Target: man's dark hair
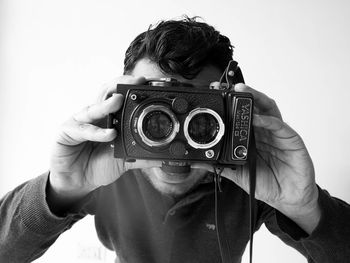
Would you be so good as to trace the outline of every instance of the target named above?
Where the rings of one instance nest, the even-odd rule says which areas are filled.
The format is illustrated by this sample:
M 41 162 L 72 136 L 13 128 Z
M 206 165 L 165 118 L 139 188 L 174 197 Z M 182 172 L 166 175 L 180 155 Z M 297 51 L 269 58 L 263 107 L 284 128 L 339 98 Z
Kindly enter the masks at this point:
M 215 66 L 222 71 L 224 71 L 229 61 L 232 60 L 233 51 L 233 47 L 227 37 L 222 35 L 213 27 L 203 22 L 198 22 L 198 17 L 191 18 L 186 17 L 180 20 L 168 20 L 162 21 L 155 25 L 151 25 L 148 30 L 137 36 L 127 49 L 124 62 L 124 74 L 130 73 L 134 68 L 137 61 L 143 58 L 147 58 L 158 65 L 163 72 L 169 74 L 178 74 L 185 78 L 190 79 L 194 78 L 202 69 L 205 65 L 211 65 Z

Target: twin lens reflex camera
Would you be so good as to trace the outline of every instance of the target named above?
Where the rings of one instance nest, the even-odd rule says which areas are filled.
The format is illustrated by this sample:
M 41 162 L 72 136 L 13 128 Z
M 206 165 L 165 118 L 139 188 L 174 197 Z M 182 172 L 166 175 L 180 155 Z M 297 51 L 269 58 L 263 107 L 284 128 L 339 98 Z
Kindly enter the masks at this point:
M 181 163 L 202 162 L 224 166 L 242 165 L 247 161 L 249 144 L 252 122 L 253 98 L 250 93 L 235 92 L 233 86 L 223 85 L 218 88 L 214 88 L 210 86 L 200 87 L 180 82 L 172 78 L 149 80 L 143 85 L 137 85 L 117 84 L 116 92 L 124 96 L 124 103 L 121 110 L 109 115 L 107 127 L 116 129 L 118 134 L 114 142 L 114 157 L 132 161 L 136 159 L 148 159 L 161 160 L 168 163 L 173 161 Z

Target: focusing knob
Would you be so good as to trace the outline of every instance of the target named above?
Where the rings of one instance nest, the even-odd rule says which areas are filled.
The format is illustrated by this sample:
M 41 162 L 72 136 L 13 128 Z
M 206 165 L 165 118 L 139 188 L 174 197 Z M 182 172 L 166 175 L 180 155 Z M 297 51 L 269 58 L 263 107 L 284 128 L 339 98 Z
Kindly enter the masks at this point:
M 169 151 L 172 156 L 177 157 L 183 157 L 186 153 L 187 151 L 184 143 L 179 141 L 175 141 L 173 142 L 172 142 L 169 148 Z
M 234 149 L 234 156 L 235 154 L 236 158 L 240 159 L 244 159 L 248 156 L 247 155 L 248 152 L 246 147 L 242 145 L 238 146 Z
M 189 105 L 187 100 L 183 98 L 175 98 L 172 102 L 172 108 L 176 113 L 183 114 L 187 112 L 188 111 L 188 107 Z

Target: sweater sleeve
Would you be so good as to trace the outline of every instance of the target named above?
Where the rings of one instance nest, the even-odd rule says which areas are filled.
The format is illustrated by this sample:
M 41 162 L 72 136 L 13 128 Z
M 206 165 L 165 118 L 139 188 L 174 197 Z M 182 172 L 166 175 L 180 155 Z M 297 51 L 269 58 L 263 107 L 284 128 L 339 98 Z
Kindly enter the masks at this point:
M 63 217 L 58 217 L 51 212 L 46 201 L 46 186 L 48 178 L 48 172 L 19 186 L 12 191 L 6 194 L 0 201 L 0 262 L 9 262 L 13 263 L 20 262 L 30 262 L 39 257 L 52 245 L 61 233 L 68 229 L 77 221 L 86 215 L 82 213 L 70 213 Z
M 318 201 L 321 209 L 321 218 L 318 225 L 313 232 L 309 235 L 298 226 L 298 225 L 278 211 L 270 208 L 268 215 L 265 220 L 265 224 L 269 231 L 276 235 L 287 244 L 295 248 L 303 254 L 308 260 L 308 262 L 319 263 L 339 263 L 348 262 L 350 255 L 350 205 L 343 201 L 329 195 L 327 191 L 319 189 L 319 197 Z

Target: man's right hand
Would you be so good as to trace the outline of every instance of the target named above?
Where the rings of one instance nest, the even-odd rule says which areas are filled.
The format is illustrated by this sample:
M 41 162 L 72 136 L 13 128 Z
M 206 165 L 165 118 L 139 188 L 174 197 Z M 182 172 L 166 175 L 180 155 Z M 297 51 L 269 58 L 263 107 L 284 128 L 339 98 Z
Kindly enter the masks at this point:
M 121 107 L 123 103 L 123 95 L 114 93 L 117 84 L 141 84 L 145 82 L 145 78 L 141 77 L 126 76 L 122 76 L 105 88 L 104 92 L 105 96 L 112 94 L 108 99 L 102 100 L 95 104 L 87 107 L 74 115 L 63 124 L 53 149 L 50 165 L 50 173 L 48 187 L 48 199 L 59 205 L 68 205 L 78 200 L 100 186 L 110 184 L 120 177 L 123 173 L 131 169 L 161 166 L 161 162 L 155 161 L 151 161 L 139 160 L 134 163 L 124 163 L 123 160 L 114 158 L 110 143 L 117 135 L 115 129 L 107 129 L 98 124 L 105 121 L 108 114 L 118 111 Z

